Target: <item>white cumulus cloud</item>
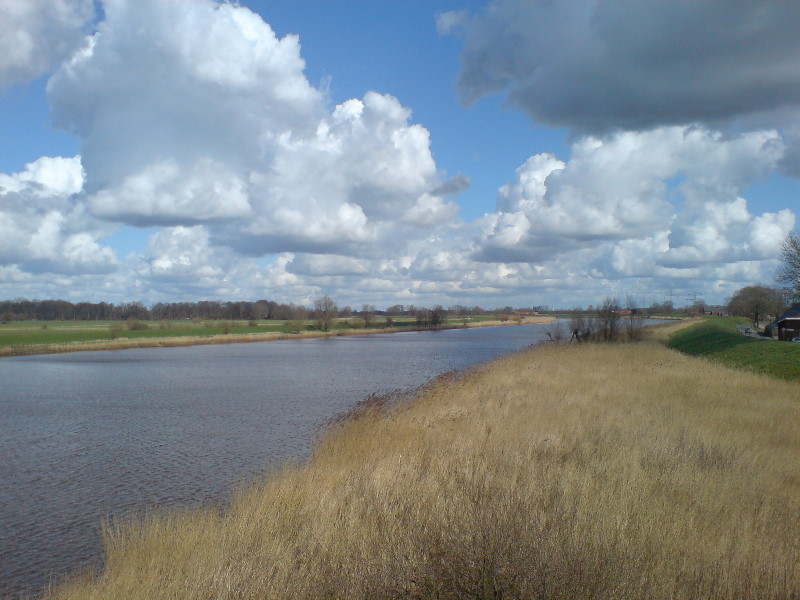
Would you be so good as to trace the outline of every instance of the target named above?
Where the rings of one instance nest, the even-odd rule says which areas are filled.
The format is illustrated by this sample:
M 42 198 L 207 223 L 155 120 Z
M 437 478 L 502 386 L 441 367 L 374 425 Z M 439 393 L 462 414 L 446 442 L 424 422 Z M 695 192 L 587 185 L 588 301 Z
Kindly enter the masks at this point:
M 83 43 L 85 29 L 94 17 L 93 0 L 0 0 L 0 90 L 17 83 L 23 83 L 50 71 L 56 67 Z
M 757 272 L 756 281 L 770 279 L 781 241 L 795 225 L 795 216 L 789 208 L 776 213 L 751 214 L 742 190 L 777 169 L 783 155 L 783 143 L 776 131 L 756 131 L 728 137 L 704 128 L 670 126 L 642 132 L 622 132 L 601 138 L 587 137 L 575 142 L 570 160 L 563 162 L 548 154 L 533 156 L 517 170 L 515 178 L 498 191 L 498 211 L 480 219 L 474 257 L 483 262 L 518 263 L 547 266 L 560 263 L 565 272 L 582 273 L 589 280 L 610 281 L 628 278 L 724 279 L 725 273 L 744 273 L 744 269 L 731 269 L 731 264 L 750 263 L 747 273 Z
M 38 273 L 106 273 L 116 268 L 117 260 L 113 250 L 98 241 L 111 232 L 111 228 L 91 218 L 76 195 L 82 189 L 83 173 L 79 158 L 43 157 L 27 165 L 24 171 L 12 175 L 0 174 L 0 264 Z
M 427 129 L 411 122 L 411 111 L 392 96 L 372 91 L 328 109 L 324 93 L 307 82 L 297 36 L 280 37 L 257 15 L 244 7 L 205 0 L 110 0 L 104 5 L 106 18 L 86 46 L 62 66 L 47 85 L 57 124 L 81 138 L 82 163 L 86 171 L 85 193 L 92 216 L 139 227 L 208 225 L 214 243 L 227 245 L 252 257 L 281 252 L 329 253 L 350 255 L 367 252 L 377 255 L 420 235 L 416 231 L 455 221 L 459 206 L 448 199 L 469 184 L 462 175 L 445 182 L 436 167 Z

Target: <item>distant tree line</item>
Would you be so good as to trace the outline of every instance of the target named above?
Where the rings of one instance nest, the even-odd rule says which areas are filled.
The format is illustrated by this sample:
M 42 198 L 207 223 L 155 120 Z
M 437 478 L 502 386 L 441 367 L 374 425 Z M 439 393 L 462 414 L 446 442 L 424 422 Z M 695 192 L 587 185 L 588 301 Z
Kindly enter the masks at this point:
M 139 301 L 117 304 L 103 302 L 95 303 L 86 302 L 74 303 L 62 300 L 38 300 L 16 299 L 0 301 L 0 314 L 3 321 L 20 320 L 173 320 L 196 319 L 245 320 L 261 320 L 265 319 L 286 320 L 303 320 L 309 317 L 309 309 L 291 303 L 287 304 L 264 300 L 252 302 L 244 301 L 209 301 L 158 303 L 149 308 Z
M 73 303 L 65 300 L 31 300 L 22 298 L 0 301 L 0 318 L 4 322 L 16 320 L 73 320 L 80 321 L 113 320 L 128 320 L 153 321 L 195 319 L 234 320 L 275 320 L 302 321 L 308 319 L 317 319 L 323 328 L 329 327 L 333 318 L 361 317 L 368 328 L 379 317 L 391 317 L 406 316 L 415 318 L 419 325 L 437 326 L 443 323 L 447 316 L 464 317 L 490 314 L 509 315 L 523 311 L 527 313 L 544 312 L 548 307 L 535 306 L 516 310 L 510 306 L 488 310 L 478 306 L 455 305 L 445 308 L 439 304 L 431 308 L 413 305 L 393 305 L 384 310 L 378 310 L 373 304 L 363 304 L 360 310 L 347 306 L 340 309 L 330 297 L 324 296 L 315 301 L 314 307 L 310 308 L 292 303 L 280 303 L 268 300 L 248 301 L 229 301 L 207 300 L 192 302 L 157 303 L 149 307 L 140 302 L 127 302 L 118 304 L 103 302 L 94 303 L 86 302 Z
M 0 318 L 6 322 L 14 320 L 74 320 L 78 321 L 99 320 L 173 320 L 196 319 L 233 320 L 280 320 L 299 321 L 309 319 L 319 319 L 322 312 L 324 324 L 330 326 L 330 320 L 337 317 L 347 318 L 356 315 L 362 318 L 368 326 L 379 316 L 412 316 L 421 324 L 437 326 L 442 323 L 447 315 L 461 316 L 511 313 L 515 310 L 510 307 L 486 310 L 478 306 L 470 307 L 456 305 L 445 309 L 440 304 L 431 309 L 414 305 L 394 305 L 383 311 L 370 304 L 363 304 L 360 311 L 347 306 L 339 309 L 330 297 L 325 296 L 315 301 L 315 307 L 310 308 L 292 303 L 280 303 L 268 300 L 248 301 L 210 301 L 157 303 L 149 307 L 140 302 L 129 302 L 117 304 L 104 302 L 95 303 L 87 302 L 74 303 L 63 300 L 31 300 L 22 298 L 0 301 Z

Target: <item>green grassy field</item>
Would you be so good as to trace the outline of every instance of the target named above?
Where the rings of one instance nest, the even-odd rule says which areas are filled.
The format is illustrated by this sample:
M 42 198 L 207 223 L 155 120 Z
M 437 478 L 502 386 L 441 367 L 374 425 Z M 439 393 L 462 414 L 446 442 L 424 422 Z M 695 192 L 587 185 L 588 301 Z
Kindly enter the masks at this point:
M 672 335 L 668 342 L 668 346 L 690 355 L 706 357 L 733 367 L 746 369 L 788 380 L 800 380 L 800 344 L 745 336 L 736 331 L 737 325 L 750 323 L 746 318 L 722 317 L 709 319 Z
M 192 336 L 208 336 L 222 334 L 226 329 L 240 333 L 266 332 L 270 331 L 289 332 L 289 328 L 284 320 L 271 322 L 267 325 L 260 322 L 256 325 L 248 326 L 248 321 L 206 321 L 198 322 L 186 321 L 140 322 L 146 329 L 131 329 L 133 322 L 115 321 L 19 321 L 0 326 L 0 346 L 19 346 L 45 344 L 61 344 L 121 338 L 154 338 Z
M 289 334 L 318 331 L 314 320 L 294 321 L 270 320 L 253 321 L 239 320 L 181 320 L 174 321 L 16 321 L 0 325 L 0 349 L 18 349 L 33 346 L 60 345 L 85 342 L 110 341 L 116 339 L 157 339 L 183 337 L 206 337 L 230 334 L 259 334 L 270 333 Z M 333 325 L 333 331 L 351 331 L 365 329 L 363 320 L 354 317 L 347 319 L 338 319 Z M 391 319 L 394 328 L 407 328 L 418 327 L 415 317 L 399 317 Z M 380 316 L 373 321 L 368 329 L 382 329 L 387 326 L 386 319 Z M 464 322 L 461 318 L 447 319 L 446 326 L 458 326 Z M 490 320 L 495 317 L 490 315 L 485 317 L 471 317 L 468 322 Z

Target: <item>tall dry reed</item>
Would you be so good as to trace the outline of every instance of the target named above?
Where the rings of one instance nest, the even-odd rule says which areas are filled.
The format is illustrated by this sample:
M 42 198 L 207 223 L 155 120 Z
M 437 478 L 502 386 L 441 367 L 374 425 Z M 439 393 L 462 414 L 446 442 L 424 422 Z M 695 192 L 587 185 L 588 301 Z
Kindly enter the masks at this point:
M 77 580 L 51 592 L 57 599 L 132 598 L 559 598 L 674 599 L 721 598 L 786 599 L 800 596 L 800 386 L 740 372 L 681 355 L 654 344 L 553 346 L 512 355 L 458 377 L 447 377 L 422 389 L 412 402 L 372 399 L 332 426 L 307 463 L 287 466 L 261 483 L 238 493 L 227 510 L 195 510 L 106 527 L 107 564 L 104 572 Z

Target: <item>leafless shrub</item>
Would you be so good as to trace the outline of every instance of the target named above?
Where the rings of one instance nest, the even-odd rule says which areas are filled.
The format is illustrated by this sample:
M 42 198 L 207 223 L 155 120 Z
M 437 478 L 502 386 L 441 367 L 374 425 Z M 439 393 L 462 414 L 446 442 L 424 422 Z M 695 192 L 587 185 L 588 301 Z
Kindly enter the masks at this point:
M 561 321 L 557 320 L 545 327 L 545 332 L 550 342 L 558 344 L 565 343 L 568 339 Z
M 632 342 L 641 340 L 644 336 L 644 326 L 642 318 L 630 315 L 625 319 L 625 329 L 627 341 Z
M 593 317 L 584 315 L 579 309 L 575 309 L 569 320 L 570 341 L 583 342 L 589 341 L 593 339 L 596 329 L 596 325 Z
M 619 303 L 616 299 L 606 297 L 601 305 L 596 309 L 595 316 L 598 326 L 598 335 L 602 341 L 610 342 L 618 340 L 620 316 L 619 313 L 620 308 Z

